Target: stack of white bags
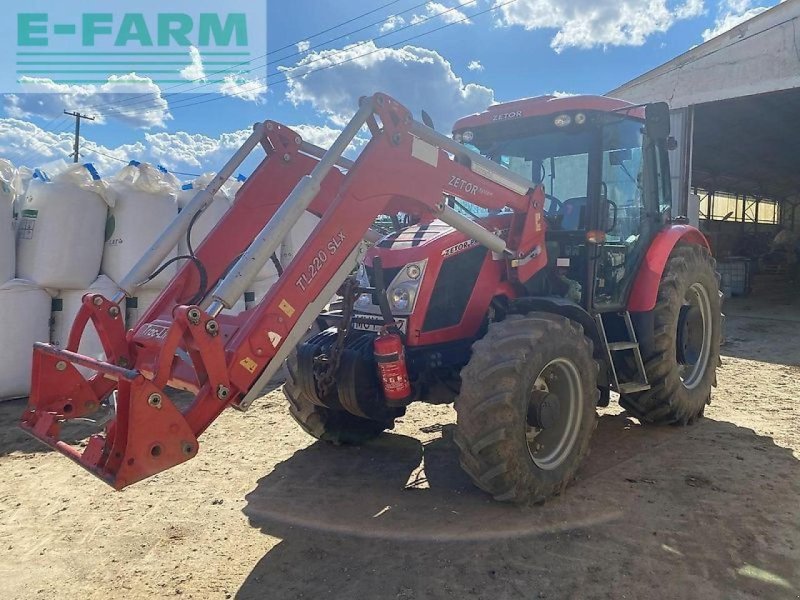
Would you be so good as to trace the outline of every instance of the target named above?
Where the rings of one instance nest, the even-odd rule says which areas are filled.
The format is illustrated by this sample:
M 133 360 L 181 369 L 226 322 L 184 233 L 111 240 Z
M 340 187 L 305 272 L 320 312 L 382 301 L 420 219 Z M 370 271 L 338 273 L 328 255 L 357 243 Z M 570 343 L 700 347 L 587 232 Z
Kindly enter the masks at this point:
M 91 165 L 61 165 L 54 169 L 29 172 L 0 159 L 0 342 L 0 400 L 28 396 L 30 389 L 32 346 L 37 340 L 65 347 L 83 295 L 96 292 L 110 299 L 120 290 L 117 285 L 179 211 L 214 177 L 209 173 L 182 187 L 177 178 L 158 167 L 133 161 L 109 179 L 102 179 Z M 243 181 L 243 177 L 226 183 L 193 226 L 191 242 L 195 250 L 230 208 Z M 123 301 L 126 327 L 132 328 L 175 274 L 181 263 L 173 263 L 156 277 L 140 286 L 136 296 Z M 250 290 L 227 314 L 237 314 L 258 304 L 277 279 L 276 267 L 269 261 Z M 315 227 L 319 219 L 307 212 L 283 242 L 280 255 L 281 264 L 287 264 Z M 81 340 L 80 353 L 103 360 L 105 352 L 90 322 Z M 188 251 L 185 240 L 165 260 Z

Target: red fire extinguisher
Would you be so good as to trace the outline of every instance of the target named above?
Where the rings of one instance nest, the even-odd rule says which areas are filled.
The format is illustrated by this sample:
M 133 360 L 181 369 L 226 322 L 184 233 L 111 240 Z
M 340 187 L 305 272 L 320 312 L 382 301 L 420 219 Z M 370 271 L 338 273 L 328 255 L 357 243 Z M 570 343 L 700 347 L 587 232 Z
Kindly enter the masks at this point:
M 381 382 L 388 405 L 405 405 L 412 396 L 412 390 L 409 380 L 405 358 L 404 347 L 401 337 L 398 333 L 389 331 L 385 327 L 374 340 L 374 353 Z

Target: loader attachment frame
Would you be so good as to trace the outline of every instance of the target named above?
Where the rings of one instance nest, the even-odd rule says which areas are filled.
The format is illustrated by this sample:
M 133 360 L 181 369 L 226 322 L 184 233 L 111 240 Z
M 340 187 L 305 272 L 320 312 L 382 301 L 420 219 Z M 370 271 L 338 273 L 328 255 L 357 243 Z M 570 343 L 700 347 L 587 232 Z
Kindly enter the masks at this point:
M 85 295 L 65 350 L 41 343 L 35 346 L 32 393 L 20 426 L 118 489 L 190 459 L 198 452 L 198 438 L 227 407 L 247 408 L 303 335 L 326 302 L 350 274 L 365 251 L 365 239 L 375 239 L 370 228 L 377 215 L 401 212 L 438 217 L 505 259 L 510 279 L 525 281 L 545 264 L 543 206 L 543 189 L 414 120 L 408 110 L 387 95 L 377 94 L 362 99 L 359 110 L 327 152 L 304 141 L 292 129 L 270 120 L 256 125 L 251 136 L 211 183 L 184 208 L 120 284 L 123 292 L 111 300 L 98 295 Z M 244 185 L 227 213 L 134 327 L 125 333 L 118 303 L 152 273 L 190 228 L 194 216 L 211 202 L 216 191 L 253 149 L 261 145 L 268 155 Z M 306 210 L 322 219 L 257 307 L 234 316 L 223 312 L 234 305 Z M 446 206 L 446 195 L 462 196 L 490 210 L 512 209 L 510 230 L 502 237 Z M 61 425 L 72 418 L 92 416 L 104 403 L 115 411 L 103 431 L 92 436 L 82 452 L 61 440 Z M 90 320 L 98 331 L 107 359 L 100 361 L 78 354 L 80 339 Z M 372 136 L 355 163 L 341 156 L 364 125 Z M 174 402 L 171 389 L 188 390 L 194 397 L 187 405 Z M 86 378 L 76 366 L 90 368 L 95 374 Z

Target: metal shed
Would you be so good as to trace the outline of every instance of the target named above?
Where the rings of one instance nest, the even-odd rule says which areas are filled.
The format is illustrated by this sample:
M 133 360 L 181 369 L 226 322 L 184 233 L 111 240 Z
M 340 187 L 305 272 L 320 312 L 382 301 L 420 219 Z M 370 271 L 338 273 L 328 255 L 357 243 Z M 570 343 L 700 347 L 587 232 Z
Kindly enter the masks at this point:
M 800 233 L 800 37 L 800 0 L 788 0 L 611 91 L 607 95 L 638 103 L 667 100 L 672 110 L 672 131 L 679 144 L 671 157 L 673 180 L 673 205 L 706 230 L 718 259 L 736 255 L 763 259 L 778 231 L 783 228 Z

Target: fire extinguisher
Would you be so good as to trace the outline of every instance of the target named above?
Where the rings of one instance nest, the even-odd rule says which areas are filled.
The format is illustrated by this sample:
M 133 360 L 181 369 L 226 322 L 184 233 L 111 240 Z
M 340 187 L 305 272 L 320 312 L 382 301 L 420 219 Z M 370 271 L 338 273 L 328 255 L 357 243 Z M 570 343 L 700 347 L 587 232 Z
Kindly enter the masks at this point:
M 374 351 L 378 372 L 386 399 L 389 405 L 405 406 L 413 395 L 409 380 L 405 357 L 404 346 L 400 335 L 396 332 L 383 328 L 374 341 Z

